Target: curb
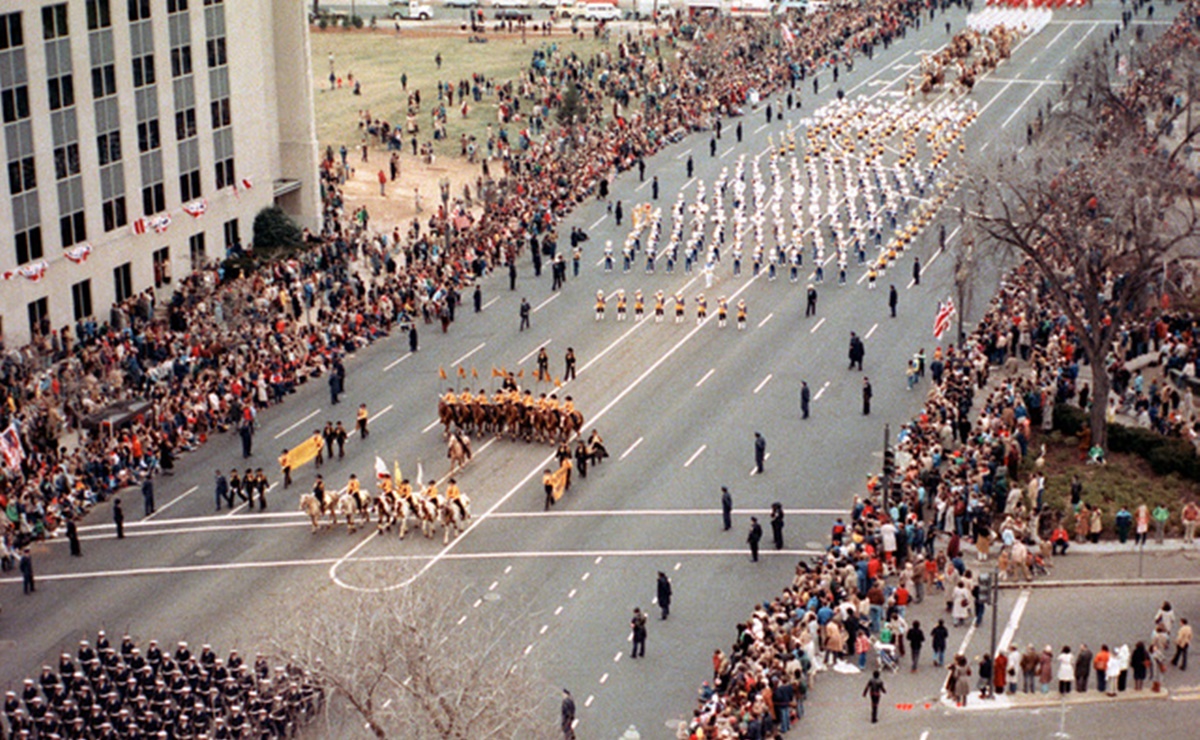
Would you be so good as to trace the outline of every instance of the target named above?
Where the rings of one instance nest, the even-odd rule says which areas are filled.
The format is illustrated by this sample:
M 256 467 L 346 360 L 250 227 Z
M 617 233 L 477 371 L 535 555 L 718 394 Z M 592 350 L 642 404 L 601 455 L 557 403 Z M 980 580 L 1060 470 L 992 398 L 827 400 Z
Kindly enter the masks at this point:
M 1165 688 L 1158 692 L 1146 691 L 1130 691 L 1122 692 L 1115 696 L 1110 696 L 1094 691 L 1090 691 L 1083 695 L 1073 692 L 1065 699 L 1052 699 L 1040 694 L 1037 698 L 1025 699 L 1026 694 L 1008 695 L 1001 695 L 991 700 L 979 700 L 974 691 L 966 707 L 959 707 L 943 696 L 939 701 L 944 707 L 961 712 L 1046 708 L 1081 705 L 1149 701 L 1159 700 L 1164 701 L 1171 698 L 1171 692 Z

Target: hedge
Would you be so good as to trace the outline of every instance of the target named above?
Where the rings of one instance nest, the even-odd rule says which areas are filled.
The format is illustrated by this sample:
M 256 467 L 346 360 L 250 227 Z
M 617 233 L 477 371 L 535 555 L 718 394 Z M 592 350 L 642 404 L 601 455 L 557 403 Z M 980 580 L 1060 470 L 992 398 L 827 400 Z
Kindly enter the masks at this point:
M 1164 436 L 1148 429 L 1117 424 L 1108 424 L 1108 443 L 1110 452 L 1135 454 L 1148 462 L 1155 474 L 1164 475 L 1175 473 L 1186 479 L 1200 482 L 1200 457 L 1191 443 L 1183 439 Z M 1055 406 L 1053 417 L 1055 429 L 1068 436 L 1078 436 L 1089 424 L 1087 413 L 1074 406 L 1059 404 Z

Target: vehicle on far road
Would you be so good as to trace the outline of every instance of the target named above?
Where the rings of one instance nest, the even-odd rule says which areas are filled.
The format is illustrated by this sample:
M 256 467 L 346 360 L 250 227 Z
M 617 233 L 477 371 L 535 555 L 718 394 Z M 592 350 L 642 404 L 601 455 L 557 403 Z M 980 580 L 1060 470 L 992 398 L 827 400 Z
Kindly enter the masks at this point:
M 466 8 L 473 8 L 479 6 L 479 0 L 443 0 L 443 4 L 445 7 Z
M 594 21 L 608 21 L 619 20 L 622 16 L 621 11 L 614 5 L 603 3 L 585 3 L 582 7 L 582 12 L 577 12 L 577 15 L 581 15 L 585 20 Z
M 389 5 L 388 13 L 393 20 L 428 20 L 433 18 L 434 14 L 432 6 L 412 0 L 393 0 Z
M 532 20 L 533 14 L 531 11 L 519 8 L 505 8 L 501 7 L 496 9 L 493 17 L 497 20 L 529 21 Z
M 345 24 L 349 18 L 349 13 L 342 11 L 337 11 L 322 9 L 315 13 L 309 11 L 309 20 L 310 24 L 316 24 L 322 21 L 331 26 L 337 26 Z
M 551 9 L 556 8 L 559 4 L 558 0 L 536 0 L 536 7 L 540 8 Z
M 525 8 L 529 7 L 529 0 L 492 0 L 492 7 L 497 8 Z
M 635 19 L 644 20 L 653 20 L 656 12 L 659 20 L 669 19 L 675 16 L 675 10 L 671 5 L 670 0 L 635 0 L 633 15 Z

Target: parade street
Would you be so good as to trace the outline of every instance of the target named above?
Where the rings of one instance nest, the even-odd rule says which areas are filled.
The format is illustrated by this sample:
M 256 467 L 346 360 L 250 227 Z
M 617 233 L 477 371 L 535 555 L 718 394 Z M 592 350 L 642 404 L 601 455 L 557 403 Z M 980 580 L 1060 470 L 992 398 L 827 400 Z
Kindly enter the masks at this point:
M 807 256 L 799 284 L 744 270 L 735 278 L 725 255 L 709 289 L 699 271 L 645 274 L 641 259 L 625 274 L 618 259 L 629 221 L 617 226 L 605 203 L 588 200 L 560 227 L 560 251 L 572 225 L 588 232 L 580 274 L 552 292 L 549 266 L 536 278 L 525 253 L 514 292 L 502 272 L 484 280 L 481 314 L 466 299 L 447 335 L 435 324 L 419 324 L 420 350 L 412 354 L 402 333 L 375 343 L 347 360 L 346 395 L 333 407 L 323 378 L 305 384 L 283 403 L 260 413 L 252 458 L 243 461 L 235 434 L 221 435 L 181 460 L 174 478 L 155 478 L 157 512 L 144 520 L 135 488 L 122 495 L 128 517 L 125 540 L 115 539 L 109 504 L 98 506 L 80 527 L 83 558 L 70 559 L 64 540 L 34 545 L 37 595 L 19 597 L 20 578 L 5 577 L 0 632 L 0 684 L 13 685 L 100 628 L 150 639 L 205 642 L 250 653 L 269 646 L 273 628 L 288 617 L 278 605 L 308 591 L 398 588 L 415 573 L 476 597 L 459 624 L 470 630 L 474 610 L 492 610 L 529 628 L 510 653 L 537 662 L 553 690 L 545 704 L 548 727 L 556 720 L 558 687 L 570 688 L 579 706 L 579 738 L 617 738 L 632 724 L 647 738 L 673 737 L 675 722 L 689 715 L 716 648 L 728 649 L 752 604 L 773 598 L 789 583 L 796 564 L 826 547 L 830 526 L 880 467 L 885 423 L 894 432 L 919 409 L 930 381 L 906 389 L 905 364 L 920 349 L 933 356 L 932 326 L 938 303 L 955 294 L 953 251 L 963 234 L 955 207 L 948 204 L 871 291 L 865 285 L 866 269 L 851 263 L 847 285 L 839 287 L 832 264 L 826 271 L 816 316 L 804 317 L 805 291 L 814 267 Z M 472 500 L 474 519 L 458 539 L 375 537 L 373 525 L 349 537 L 343 527 L 314 534 L 296 502 L 320 471 L 332 491 L 343 487 L 352 472 L 372 488 L 376 455 L 416 482 L 417 467 L 442 484 L 449 469 L 436 400 L 448 387 L 495 390 L 492 367 L 524 372 L 523 388 L 570 397 L 585 417 L 584 435 L 599 429 L 611 457 L 581 477 L 549 512 L 543 512 L 542 471 L 553 466 L 554 447 L 504 439 L 474 439 L 474 459 L 455 477 Z M 833 81 L 829 72 L 797 84 L 803 107 L 767 122 L 761 109 L 725 123 L 712 157 L 709 131 L 694 135 L 648 159 L 644 182 L 635 168 L 618 176 L 609 196 L 629 211 L 651 197 L 650 179 L 657 175 L 664 215 L 681 191 L 690 204 L 697 188 L 741 157 L 765 156 L 768 145 L 842 90 L 849 101 L 865 95 L 884 108 L 899 101 L 922 56 L 949 41 L 942 21 L 961 31 L 966 13 L 956 10 L 922 26 Z M 967 160 L 994 159 L 1026 145 L 1026 125 L 1057 93 L 1070 64 L 1106 39 L 1122 7 L 1114 0 L 1097 0 L 1093 8 L 1057 10 L 1047 25 L 1017 42 L 1013 56 L 977 82 L 971 95 L 979 116 L 964 134 Z M 823 737 L 861 736 L 866 727 L 865 678 L 825 674 L 813 688 L 804 731 Z M 299 469 L 285 492 L 276 457 L 333 420 L 353 430 L 355 410 L 364 402 L 370 411 L 369 440 L 352 433 L 343 458 Z M 916 737 L 1007 735 L 988 712 L 968 715 L 934 707 L 884 715 L 885 732 Z M 1096 590 L 1030 594 L 1022 606 L 1049 643 L 1075 639 L 1056 619 L 1073 623 L 1110 594 Z M 272 482 L 266 511 L 214 511 L 213 471 L 262 467 Z M 1067 729 L 1077 736 L 1136 730 L 1141 705 L 1117 709 L 1091 705 L 1072 709 Z M 969 324 L 982 313 L 1002 273 L 1003 257 L 976 253 L 973 303 L 959 307 Z M 784 550 L 774 550 L 768 529 L 759 563 L 751 563 L 746 540 L 752 515 L 767 528 L 768 509 L 777 500 L 785 507 Z M 546 346 L 552 376 L 562 379 L 568 346 L 578 358 L 578 377 L 561 387 L 532 381 L 533 357 Z M 647 319 L 617 322 L 612 296 L 620 289 L 647 295 Z M 718 328 L 714 308 L 720 295 L 747 303 L 746 329 Z M 630 660 L 629 619 L 635 605 L 650 615 L 645 659 Z M 936 680 L 930 670 L 887 696 L 893 704 L 936 696 Z M 653 294 L 687 297 L 685 321 L 653 322 Z M 1023 736 L 1049 736 L 1059 729 L 1057 713 L 1021 711 Z M 1145 616 L 1131 606 L 1093 614 L 1097 633 Z M 654 606 L 656 572 L 669 575 L 675 594 L 665 623 Z M 846 369 L 851 331 L 864 339 L 863 371 Z M 722 531 L 721 485 L 733 494 L 733 528 Z M 764 473 L 753 475 L 755 431 L 767 440 Z M 1154 708 L 1166 721 L 1181 718 L 1189 705 L 1171 702 Z M 603 271 L 603 245 L 610 238 L 619 251 L 615 270 Z M 1147 43 L 1173 14 L 1166 8 L 1145 25 Z M 711 305 L 707 320 L 697 323 L 694 297 L 703 290 Z M 518 305 L 524 296 L 532 306 L 530 328 L 519 332 Z M 801 419 L 801 381 L 811 389 L 811 418 Z M 1006 590 L 999 620 L 1005 628 L 1017 594 Z M 869 416 L 861 409 L 864 375 L 874 388 Z M 597 290 L 609 299 L 604 321 L 593 319 Z M 1184 614 L 1200 607 L 1193 593 L 1175 608 Z M 895 319 L 888 310 L 889 285 L 899 292 Z M 912 279 L 913 255 L 920 257 L 921 282 Z M 384 581 L 380 563 L 404 575 Z M 986 650 L 982 628 L 969 650 Z M 944 223 L 947 247 L 937 244 Z

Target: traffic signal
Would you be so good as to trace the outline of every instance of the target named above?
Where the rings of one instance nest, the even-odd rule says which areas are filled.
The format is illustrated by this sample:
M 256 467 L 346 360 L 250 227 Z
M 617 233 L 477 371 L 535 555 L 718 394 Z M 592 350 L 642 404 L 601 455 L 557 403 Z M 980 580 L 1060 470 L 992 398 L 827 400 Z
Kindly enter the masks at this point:
M 888 477 L 894 475 L 896 471 L 895 452 L 889 447 L 884 450 L 883 473 L 885 477 Z
M 992 602 L 993 590 L 993 574 L 990 572 L 982 572 L 979 577 L 979 599 L 982 603 L 989 604 Z

